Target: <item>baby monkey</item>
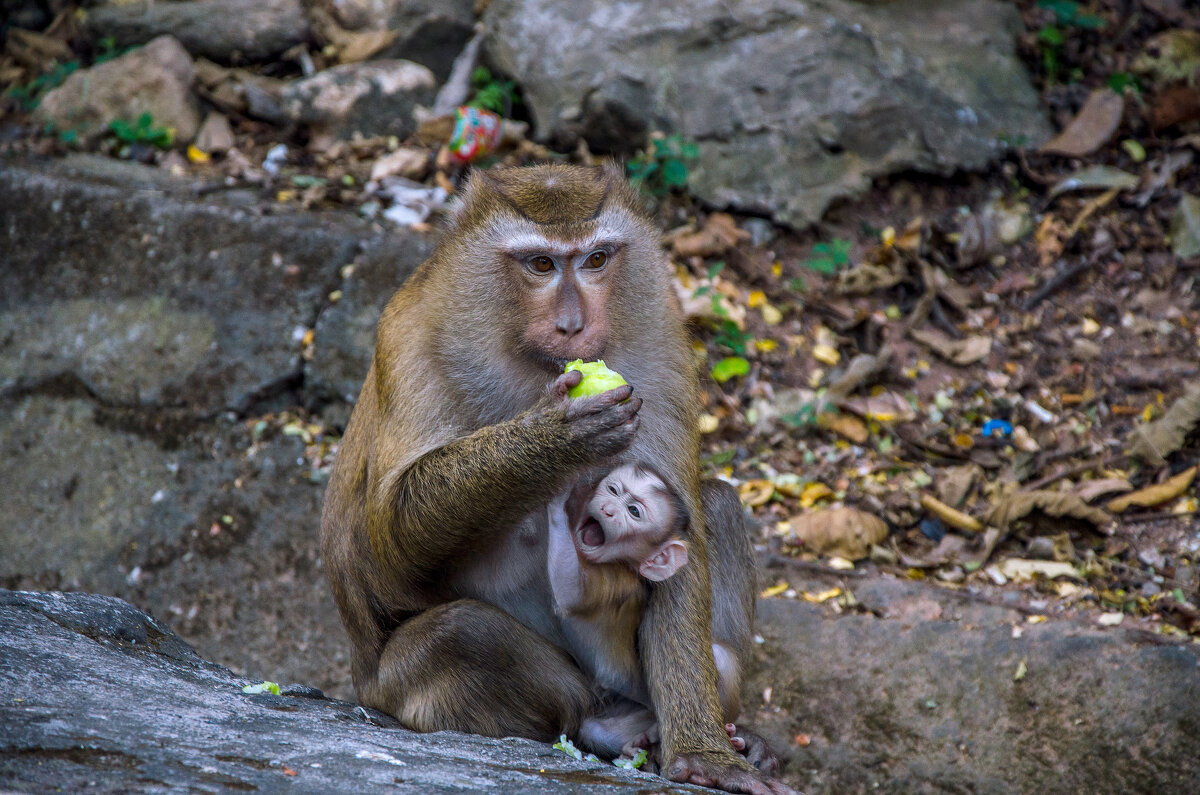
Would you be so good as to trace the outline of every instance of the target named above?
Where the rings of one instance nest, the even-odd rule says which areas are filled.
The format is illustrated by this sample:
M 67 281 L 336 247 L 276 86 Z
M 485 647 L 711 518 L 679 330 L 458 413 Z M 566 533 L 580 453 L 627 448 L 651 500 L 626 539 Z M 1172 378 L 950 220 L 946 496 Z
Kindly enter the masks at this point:
M 612 695 L 608 711 L 585 722 L 580 739 L 595 751 L 615 755 L 656 742 L 657 728 L 637 650 L 637 635 L 650 583 L 672 578 L 688 561 L 687 532 L 690 520 L 687 506 L 657 471 L 645 464 L 623 464 L 599 477 L 582 477 L 568 495 L 550 504 L 548 570 L 555 608 L 572 651 L 581 667 Z M 718 673 L 718 687 L 727 722 L 736 719 L 739 672 L 732 644 L 714 632 L 713 651 Z M 714 600 L 729 599 L 732 595 L 714 593 Z

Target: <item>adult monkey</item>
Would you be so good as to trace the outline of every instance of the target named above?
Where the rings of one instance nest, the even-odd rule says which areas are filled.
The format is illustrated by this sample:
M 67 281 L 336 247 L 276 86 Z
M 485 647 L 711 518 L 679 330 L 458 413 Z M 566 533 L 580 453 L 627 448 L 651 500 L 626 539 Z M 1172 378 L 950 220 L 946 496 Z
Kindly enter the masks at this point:
M 661 756 L 668 778 L 755 793 L 786 793 L 787 787 L 762 775 L 733 750 L 721 720 L 709 634 L 708 533 L 700 510 L 697 425 L 698 383 L 689 342 L 654 227 L 618 171 L 610 167 L 540 166 L 473 173 L 439 246 L 389 301 L 380 320 L 374 358 L 340 448 L 326 495 L 322 520 L 322 549 L 333 592 L 352 643 L 352 674 L 359 702 L 395 714 L 406 726 L 423 731 L 447 729 L 545 739 L 573 729 L 596 708 L 590 684 L 568 655 L 553 613 L 546 572 L 546 505 L 579 470 L 618 455 L 653 465 L 689 505 L 693 565 L 654 588 L 639 633 L 639 647 L 661 734 Z M 566 361 L 602 357 L 634 385 L 585 399 L 566 399 L 579 374 L 561 374 Z

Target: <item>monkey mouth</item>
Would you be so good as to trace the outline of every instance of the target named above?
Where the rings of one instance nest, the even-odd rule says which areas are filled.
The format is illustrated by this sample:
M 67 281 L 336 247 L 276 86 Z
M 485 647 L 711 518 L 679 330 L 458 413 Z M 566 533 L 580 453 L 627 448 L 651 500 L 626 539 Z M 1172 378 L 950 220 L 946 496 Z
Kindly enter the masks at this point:
M 578 535 L 582 544 L 589 547 L 598 547 L 603 545 L 605 541 L 605 533 L 599 522 L 593 516 L 585 516 L 584 520 L 581 525 L 578 531 Z

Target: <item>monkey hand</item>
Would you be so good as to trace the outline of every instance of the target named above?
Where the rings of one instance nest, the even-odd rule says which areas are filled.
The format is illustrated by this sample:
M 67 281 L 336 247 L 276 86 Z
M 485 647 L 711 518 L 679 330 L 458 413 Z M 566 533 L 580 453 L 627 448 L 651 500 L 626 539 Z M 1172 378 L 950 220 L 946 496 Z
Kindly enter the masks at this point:
M 570 399 L 567 394 L 568 390 L 579 383 L 582 375 L 575 370 L 558 377 L 551 387 L 550 394 L 553 407 L 567 427 L 572 444 L 585 449 L 588 459 L 601 459 L 621 452 L 631 443 L 637 432 L 640 420 L 638 415 L 642 402 L 640 398 L 632 397 L 632 387 L 625 385 L 595 396 Z
M 751 795 L 801 795 L 797 791 L 778 780 L 750 767 L 740 757 L 708 752 L 679 753 L 666 769 L 665 776 L 672 781 L 709 787 L 733 793 L 747 793 Z

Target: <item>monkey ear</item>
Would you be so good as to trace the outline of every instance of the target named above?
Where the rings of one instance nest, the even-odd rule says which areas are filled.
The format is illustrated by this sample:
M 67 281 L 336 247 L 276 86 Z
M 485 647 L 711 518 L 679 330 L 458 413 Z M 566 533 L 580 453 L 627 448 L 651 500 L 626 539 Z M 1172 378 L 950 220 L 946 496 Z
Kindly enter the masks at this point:
M 661 545 L 645 560 L 639 565 L 639 572 L 641 576 L 649 580 L 657 582 L 664 581 L 672 576 L 688 562 L 688 547 L 684 541 L 677 539 L 671 539 Z

